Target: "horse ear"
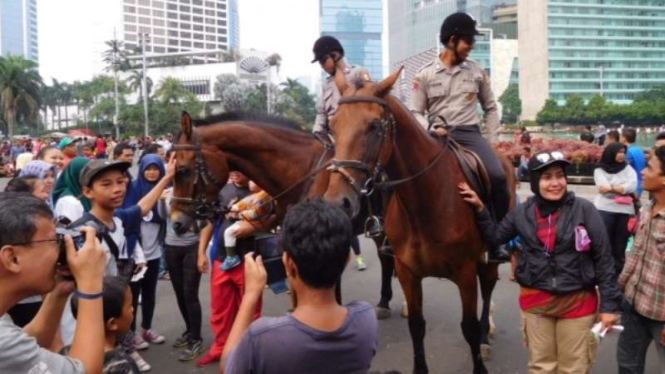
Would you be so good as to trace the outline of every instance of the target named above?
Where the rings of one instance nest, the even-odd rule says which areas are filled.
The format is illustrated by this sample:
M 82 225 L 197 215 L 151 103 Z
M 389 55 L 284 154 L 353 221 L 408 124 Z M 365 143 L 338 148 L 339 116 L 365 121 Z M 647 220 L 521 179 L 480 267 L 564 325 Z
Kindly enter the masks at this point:
M 403 69 L 403 65 L 397 70 L 395 71 L 382 81 L 378 85 L 377 96 L 383 97 L 387 95 L 390 91 L 398 79 Z
M 188 139 L 192 138 L 191 137 L 193 126 L 191 117 L 187 111 L 183 111 L 181 117 L 181 126 L 183 133 L 186 137 Z
M 335 74 L 335 82 L 337 86 L 340 93 L 342 93 L 346 90 L 347 86 L 346 78 L 344 73 L 342 69 L 338 68 L 337 67 Z

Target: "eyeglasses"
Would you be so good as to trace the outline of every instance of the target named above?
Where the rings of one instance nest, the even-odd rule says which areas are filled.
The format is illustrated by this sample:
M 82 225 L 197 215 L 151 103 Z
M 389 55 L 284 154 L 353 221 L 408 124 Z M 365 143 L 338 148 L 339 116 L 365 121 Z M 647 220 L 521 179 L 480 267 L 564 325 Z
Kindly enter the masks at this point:
M 8 245 L 19 246 L 30 246 L 30 245 L 38 243 L 55 242 L 59 245 L 64 241 L 64 235 L 59 235 L 58 233 L 57 238 L 53 239 L 49 239 L 32 241 L 19 243 L 11 243 Z
M 551 160 L 564 160 L 565 158 L 564 154 L 563 153 L 559 151 L 554 151 L 556 152 L 538 154 L 536 157 L 537 160 L 543 163 L 549 162 Z

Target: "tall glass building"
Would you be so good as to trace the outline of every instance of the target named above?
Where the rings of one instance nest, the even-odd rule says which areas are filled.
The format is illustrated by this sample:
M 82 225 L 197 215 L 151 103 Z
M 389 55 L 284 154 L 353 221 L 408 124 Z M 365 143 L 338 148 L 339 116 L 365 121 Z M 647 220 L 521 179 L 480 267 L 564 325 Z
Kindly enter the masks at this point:
M 383 21 L 382 0 L 320 0 L 320 34 L 333 36 L 339 40 L 345 49 L 345 57 L 349 63 L 365 67 L 369 72 L 374 80 L 380 80 L 383 76 L 382 59 L 383 61 L 382 41 Z
M 563 103 L 568 96 L 575 94 L 582 95 L 586 100 L 598 94 L 615 103 L 624 104 L 632 102 L 637 94 L 657 84 L 665 83 L 665 0 L 550 0 L 546 1 L 519 1 L 518 6 L 520 49 L 520 86 L 525 119 L 533 119 L 548 97 Z
M 0 3 L 0 54 L 5 55 L 10 54 L 23 56 L 28 59 L 38 62 L 39 53 L 38 48 L 37 19 L 37 7 L 36 0 L 2 0 Z
M 236 50 L 240 48 L 240 38 L 238 0 L 229 0 L 228 8 L 229 18 L 229 48 L 232 49 L 236 49 Z

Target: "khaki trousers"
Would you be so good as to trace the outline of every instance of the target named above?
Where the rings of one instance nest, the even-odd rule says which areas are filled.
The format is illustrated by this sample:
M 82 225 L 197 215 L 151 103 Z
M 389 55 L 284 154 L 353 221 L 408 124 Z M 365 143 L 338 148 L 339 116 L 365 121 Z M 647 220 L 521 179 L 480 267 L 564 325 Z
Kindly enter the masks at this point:
M 554 318 L 528 313 L 523 313 L 523 324 L 525 343 L 529 352 L 529 374 L 588 374 L 595 359 L 596 344 L 591 334 L 590 330 L 596 319 L 595 315 L 573 319 Z

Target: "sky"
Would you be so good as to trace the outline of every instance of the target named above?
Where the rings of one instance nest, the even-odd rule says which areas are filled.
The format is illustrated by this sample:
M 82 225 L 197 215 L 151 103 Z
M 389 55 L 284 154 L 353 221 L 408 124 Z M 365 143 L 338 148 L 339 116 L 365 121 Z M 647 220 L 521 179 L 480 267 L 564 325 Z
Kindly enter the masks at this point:
M 282 61 L 280 72 L 281 77 L 299 78 L 305 76 L 315 79 L 321 72 L 318 64 L 312 64 L 312 47 L 319 35 L 318 12 L 318 0 L 239 0 L 240 36 L 241 49 L 247 49 L 252 48 L 263 51 L 280 54 Z

